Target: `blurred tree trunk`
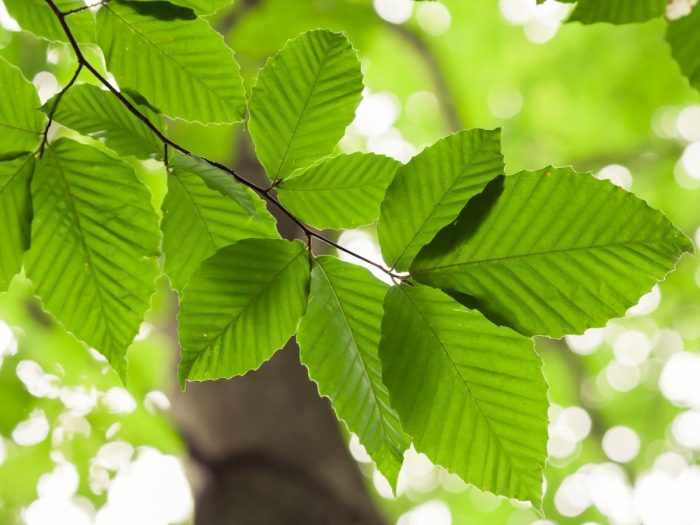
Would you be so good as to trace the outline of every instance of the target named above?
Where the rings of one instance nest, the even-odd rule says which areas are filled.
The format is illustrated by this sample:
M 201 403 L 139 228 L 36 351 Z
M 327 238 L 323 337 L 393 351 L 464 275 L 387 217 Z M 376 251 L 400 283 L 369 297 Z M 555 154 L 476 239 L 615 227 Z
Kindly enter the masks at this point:
M 348 452 L 335 417 L 327 400 L 320 398 L 304 367 L 300 364 L 296 344 L 290 343 L 257 371 L 231 380 L 189 384 L 186 393 L 172 393 L 174 417 L 189 443 L 192 458 L 202 472 L 201 489 L 197 495 L 196 525 L 311 525 L 382 524 L 381 519 L 367 491 L 356 463 Z M 264 184 L 261 169 L 246 143 L 242 146 L 237 168 L 244 175 Z M 297 234 L 293 225 L 274 210 L 284 236 L 291 238 Z

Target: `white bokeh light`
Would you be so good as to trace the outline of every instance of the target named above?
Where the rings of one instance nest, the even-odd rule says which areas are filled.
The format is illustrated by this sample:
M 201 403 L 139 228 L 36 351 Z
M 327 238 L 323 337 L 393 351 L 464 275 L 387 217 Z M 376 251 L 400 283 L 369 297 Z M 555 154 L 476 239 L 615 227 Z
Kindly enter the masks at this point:
M 659 378 L 659 387 L 663 395 L 672 402 L 678 405 L 694 408 L 700 410 L 700 376 L 700 356 L 687 352 L 684 351 L 674 354 L 666 363 Z
M 422 30 L 431 35 L 435 36 L 443 34 L 450 28 L 451 22 L 451 14 L 447 7 L 441 3 L 436 1 L 434 2 L 421 2 L 416 7 L 416 18 L 418 23 Z
M 12 438 L 18 445 L 25 446 L 32 446 L 42 442 L 47 438 L 50 429 L 48 420 L 43 410 L 35 409 L 26 420 L 22 421 L 16 425 L 12 433 Z
M 694 105 L 683 109 L 678 116 L 677 123 L 678 132 L 683 139 L 689 142 L 700 141 L 700 106 Z
M 582 355 L 589 355 L 596 351 L 604 341 L 605 331 L 601 328 L 592 328 L 586 330 L 583 334 L 565 337 L 567 344 L 573 352 Z
M 638 330 L 628 330 L 618 336 L 613 345 L 613 350 L 616 360 L 620 363 L 627 366 L 636 366 L 640 365 L 646 361 L 651 351 L 651 342 L 647 336 L 642 332 Z
M 677 442 L 684 447 L 693 450 L 700 450 L 700 412 L 691 410 L 679 414 L 674 420 L 671 427 L 673 435 Z
M 700 142 L 693 142 L 686 147 L 681 157 L 680 162 L 686 174 L 691 178 L 696 180 L 700 180 Z
M 631 189 L 633 182 L 633 178 L 629 169 L 624 166 L 617 164 L 611 164 L 601 169 L 597 174 L 597 178 L 601 180 L 608 180 L 618 186 L 627 190 Z
M 411 16 L 413 12 L 413 0 L 374 0 L 373 3 L 375 10 L 382 19 L 394 24 L 401 24 L 407 21 Z
M 602 441 L 603 449 L 607 457 L 614 461 L 621 463 L 625 463 L 634 459 L 640 451 L 640 440 L 636 432 L 629 427 L 621 426 L 617 426 L 608 430 L 605 434 Z
M 355 131 L 360 134 L 367 137 L 376 137 L 389 130 L 398 117 L 400 111 L 398 99 L 392 93 L 386 92 L 379 92 L 377 93 L 366 93 L 357 108 L 355 118 L 352 124 Z
M 437 500 L 431 500 L 420 505 L 399 517 L 396 525 L 451 525 L 452 521 L 452 515 L 450 509 L 444 502 Z
M 661 301 L 661 292 L 658 285 L 654 285 L 651 291 L 641 297 L 637 304 L 631 307 L 627 310 L 626 315 L 631 316 L 636 316 L 647 315 L 655 311 L 658 307 Z

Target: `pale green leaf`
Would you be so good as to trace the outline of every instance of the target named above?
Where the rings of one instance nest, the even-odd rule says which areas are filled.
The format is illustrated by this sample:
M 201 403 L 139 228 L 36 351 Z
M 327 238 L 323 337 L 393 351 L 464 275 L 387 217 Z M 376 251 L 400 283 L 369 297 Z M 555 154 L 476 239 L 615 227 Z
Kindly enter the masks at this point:
M 406 165 L 399 168 L 382 204 L 377 232 L 384 260 L 391 267 L 401 271 L 407 270 L 416 255 L 423 246 L 432 240 L 437 232 L 456 218 L 469 199 L 480 192 L 489 181 L 503 172 L 504 166 L 500 148 L 500 130 L 487 130 L 474 129 L 459 132 L 442 139 L 419 154 Z
M 471 201 L 454 225 L 447 227 L 419 254 L 411 268 L 411 273 L 418 281 L 450 291 L 470 296 L 470 302 L 499 324 L 506 324 L 525 334 L 545 334 L 553 337 L 582 332 L 589 327 L 604 325 L 609 318 L 621 315 L 670 271 L 681 254 L 692 249 L 692 243 L 659 212 L 652 209 L 642 200 L 609 182 L 567 169 L 549 169 L 523 173 L 495 180 L 483 194 Z
M 40 144 L 46 120 L 44 116 L 39 110 L 41 104 L 37 93 L 32 83 L 26 80 L 19 69 L 4 59 L 0 57 L 0 110 L 0 131 L 2 138 L 0 142 L 0 156 L 15 153 L 33 150 Z
M 37 165 L 31 187 L 34 212 L 30 247 L 25 260 L 26 271 L 45 307 L 71 332 L 106 356 L 121 378 L 125 377 L 127 348 L 137 333 L 154 290 L 160 239 L 157 216 L 151 205 L 150 193 L 128 165 L 92 147 L 62 138 L 49 147 Z
M 165 257 L 165 271 L 171 279 L 174 288 L 181 291 L 202 261 L 215 253 L 218 249 L 246 238 L 263 237 L 278 237 L 275 220 L 266 209 L 264 203 L 250 190 L 225 173 L 200 160 L 176 153 L 171 157 L 168 178 L 168 192 L 163 203 L 163 250 Z
M 30 192 L 30 182 L 34 167 L 34 157 L 30 155 L 24 155 L 14 159 L 0 162 L 0 292 L 6 291 L 13 276 L 20 271 L 25 250 L 29 247 L 31 216 L 32 216 Z
M 696 6 L 693 10 L 690 15 L 669 22 L 666 38 L 671 46 L 671 51 L 674 58 L 678 63 L 684 75 L 688 78 L 691 85 L 696 89 L 700 89 L 700 6 Z
M 399 415 L 404 428 L 412 437 L 417 450 L 424 453 L 433 461 L 481 489 L 502 495 L 532 502 L 536 506 L 540 506 L 547 439 L 547 388 L 542 372 L 542 362 L 535 352 L 532 341 L 507 328 L 495 326 L 478 312 L 464 307 L 439 290 L 417 285 L 391 288 L 386 296 L 380 350 L 384 381 L 389 389 L 392 403 Z
M 300 324 L 297 339 L 302 363 L 308 368 L 311 379 L 317 383 L 320 394 L 329 397 L 339 418 L 345 422 L 349 430 L 356 434 L 382 473 L 395 485 L 408 442 L 395 411 L 391 408 L 388 392 L 382 381 L 379 347 L 383 302 L 387 286 L 379 281 L 367 270 L 328 256 L 318 257 L 312 272 L 311 289 L 307 310 Z
M 56 15 L 45 0 L 3 0 L 8 12 L 18 23 L 22 29 L 48 41 L 63 42 L 68 43 L 67 36 Z M 70 15 L 65 19 L 77 41 L 81 43 L 90 43 L 95 41 L 95 22 L 93 14 L 87 9 Z M 85 3 L 81 0 L 54 0 L 59 9 L 64 12 L 83 7 Z
M 272 356 L 295 333 L 298 322 L 304 311 L 307 301 L 310 272 L 306 246 L 300 241 L 291 242 L 279 239 L 247 239 L 222 249 L 204 262 L 191 278 L 182 295 L 179 319 L 179 333 L 182 349 L 178 375 L 182 386 L 188 381 L 228 378 L 256 369 Z
M 284 178 L 298 168 L 307 166 L 331 152 L 353 119 L 355 110 L 361 98 L 363 80 L 357 53 L 344 35 L 324 30 L 316 30 L 307 32 L 288 42 L 261 70 L 251 96 L 249 107 L 249 128 L 258 157 L 272 182 Z
M 215 12 L 222 8 L 231 4 L 234 0 L 172 0 L 172 3 L 180 6 L 189 8 L 200 14 L 210 14 Z M 130 1 L 147 2 L 158 2 L 163 0 L 132 0 Z
M 351 228 L 372 223 L 378 218 L 380 205 L 398 167 L 399 163 L 390 158 L 372 154 L 354 153 L 325 159 L 298 174 L 283 180 L 277 190 L 280 201 L 301 220 L 317 228 Z
M 140 120 L 127 110 L 123 104 L 111 93 L 92 85 L 82 84 L 73 87 L 63 94 L 52 118 L 60 124 L 97 139 L 103 139 L 106 145 L 121 155 L 126 156 L 132 155 L 140 159 L 155 158 L 162 158 L 163 145 L 151 130 Z M 144 106 L 137 106 L 138 110 L 147 117 L 160 131 L 164 129 L 162 118 Z M 55 105 L 56 96 L 45 104 L 44 111 L 49 113 Z
M 203 19 L 194 17 L 191 11 L 162 2 L 127 4 L 114 1 L 102 7 L 98 13 L 98 42 L 104 52 L 108 68 L 116 78 L 121 88 L 128 88 L 141 94 L 158 110 L 169 117 L 205 123 L 232 123 L 242 120 L 245 109 L 245 94 L 238 66 L 232 50 L 226 46 L 222 37 Z
M 660 17 L 664 15 L 668 0 L 579 0 L 568 21 L 577 21 L 587 24 L 602 22 L 621 24 L 641 22 Z

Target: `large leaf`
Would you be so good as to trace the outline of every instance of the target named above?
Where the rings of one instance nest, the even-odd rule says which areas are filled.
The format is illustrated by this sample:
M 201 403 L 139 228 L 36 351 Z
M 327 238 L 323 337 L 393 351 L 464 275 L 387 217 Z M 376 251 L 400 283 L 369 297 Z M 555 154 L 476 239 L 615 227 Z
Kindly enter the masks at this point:
M 493 325 L 477 311 L 467 309 L 439 290 L 416 285 L 391 288 L 386 297 L 380 349 L 384 380 L 390 391 L 392 405 L 398 412 L 405 430 L 413 437 L 416 449 L 478 488 L 502 495 L 530 501 L 536 506 L 540 504 L 547 438 L 547 387 L 541 371 L 542 363 L 534 350 L 532 341 L 506 328 Z
M 218 249 L 246 238 L 259 237 L 278 237 L 275 220 L 266 209 L 264 204 L 251 190 L 234 180 L 228 175 L 196 158 L 191 158 L 177 153 L 171 158 L 168 179 L 168 192 L 163 203 L 163 250 L 165 257 L 165 271 L 170 277 L 175 289 L 182 290 L 193 273 L 203 260 L 214 254 Z
M 678 63 L 683 73 L 689 80 L 691 85 L 700 90 L 700 6 L 696 6 L 693 10 L 690 15 L 669 22 L 666 38 L 670 44 L 673 57 Z
M 39 145 L 46 120 L 43 114 L 39 111 L 40 103 L 38 95 L 32 83 L 26 80 L 19 69 L 0 57 L 0 110 L 0 131 L 2 138 L 0 142 L 0 156 L 8 154 L 32 150 Z
M 640 22 L 663 16 L 668 0 L 579 0 L 568 21 L 577 21 L 587 24 L 599 22 L 607 22 L 617 24 Z
M 284 178 L 298 168 L 308 166 L 319 158 L 330 153 L 353 119 L 355 109 L 360 100 L 363 83 L 359 60 L 356 52 L 344 35 L 324 30 L 318 30 L 305 33 L 290 41 L 261 69 L 250 99 L 249 128 L 258 156 L 272 182 Z
M 153 157 L 161 158 L 163 150 L 161 142 L 145 124 L 126 109 L 124 105 L 112 94 L 93 85 L 82 84 L 73 87 L 63 94 L 53 116 L 54 120 L 83 134 L 104 140 L 107 146 L 123 156 L 133 155 L 141 159 Z M 161 118 L 144 106 L 140 106 L 139 111 L 148 116 L 149 120 L 160 129 L 165 128 Z M 45 112 L 51 111 L 57 101 L 55 96 L 44 105 Z
M 338 417 L 344 421 L 350 431 L 356 433 L 370 455 L 394 486 L 402 464 L 403 454 L 408 445 L 408 439 L 402 431 L 398 417 L 390 404 L 388 391 L 382 381 L 379 347 L 383 302 L 387 287 L 366 270 L 333 257 L 324 256 L 318 258 L 312 272 L 309 304 L 300 324 L 297 339 L 300 349 L 302 362 L 306 365 L 321 394 L 330 398 Z
M 157 216 L 151 205 L 150 193 L 129 166 L 91 147 L 62 138 L 50 146 L 37 166 L 31 187 L 34 211 L 30 247 L 25 260 L 26 270 L 45 306 L 71 332 L 106 356 L 121 377 L 125 378 L 127 349 L 138 330 L 154 289 L 160 240 Z
M 374 222 L 379 216 L 380 205 L 398 167 L 399 163 L 390 158 L 372 154 L 355 153 L 325 159 L 299 174 L 284 180 L 278 187 L 278 196 L 282 203 L 300 219 L 316 228 L 352 228 Z
M 152 3 L 131 3 L 109 2 L 98 11 L 98 41 L 104 52 L 109 70 L 113 73 L 122 88 L 129 88 L 141 94 L 164 114 L 172 118 L 208 123 L 232 123 L 242 120 L 245 108 L 244 90 L 238 66 L 231 49 L 226 46 L 221 35 L 214 31 L 204 19 L 194 17 L 191 11 L 162 2 Z
M 55 14 L 45 0 L 3 0 L 8 12 L 18 23 L 22 29 L 46 40 L 60 42 L 68 42 L 67 36 Z M 78 42 L 85 43 L 95 42 L 95 24 L 93 15 L 88 9 L 70 15 L 65 19 Z M 84 7 L 85 3 L 81 0 L 53 0 L 62 12 Z
M 660 213 L 652 209 L 643 201 L 609 182 L 570 170 L 550 168 L 535 172 L 525 172 L 494 181 L 484 193 L 471 201 L 455 224 L 445 229 L 421 252 L 410 269 L 417 280 L 447 290 L 471 296 L 470 302 L 494 320 L 527 334 L 544 334 L 555 337 L 570 333 L 580 333 L 590 326 L 601 326 L 611 317 L 620 316 L 672 268 L 681 254 L 692 249 L 692 243 Z
M 480 192 L 489 181 L 503 172 L 504 167 L 500 147 L 500 130 L 475 130 L 462 131 L 442 139 L 419 154 L 406 165 L 399 168 L 382 204 L 378 228 L 378 237 L 384 259 L 388 265 L 401 271 L 407 270 L 416 255 L 423 246 L 432 240 L 437 232 L 456 218 L 469 199 Z
M 186 381 L 228 378 L 256 369 L 273 355 L 294 333 L 305 308 L 308 293 L 310 266 L 305 245 L 299 241 L 290 242 L 279 239 L 246 239 L 220 250 L 201 265 L 183 292 L 179 317 L 179 332 L 182 349 L 178 375 L 182 387 Z
M 0 162 L 0 292 L 6 291 L 13 276 L 20 271 L 24 254 L 29 245 L 31 216 L 30 182 L 34 166 L 34 156 L 26 155 L 11 160 Z
M 223 7 L 231 4 L 233 0 L 173 0 L 172 3 L 181 6 L 189 8 L 200 14 L 210 14 L 217 11 Z M 133 0 L 131 1 L 148 2 L 158 2 L 163 0 Z

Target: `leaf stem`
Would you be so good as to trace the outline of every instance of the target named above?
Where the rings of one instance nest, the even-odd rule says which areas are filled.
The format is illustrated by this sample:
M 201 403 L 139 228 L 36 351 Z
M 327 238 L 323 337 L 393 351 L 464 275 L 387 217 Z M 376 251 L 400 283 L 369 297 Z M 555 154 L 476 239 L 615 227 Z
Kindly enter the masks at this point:
M 398 275 L 381 264 L 366 258 L 346 248 L 316 232 L 295 216 L 276 199 L 271 193 L 274 188 L 275 184 L 268 188 L 264 188 L 246 179 L 224 164 L 195 154 L 189 150 L 173 141 L 169 138 L 155 125 L 124 95 L 105 78 L 85 57 L 66 19 L 71 14 L 84 8 L 78 8 L 70 11 L 62 12 L 54 0 L 45 0 L 58 20 L 75 54 L 79 65 L 76 73 L 69 83 L 62 91 L 51 110 L 54 113 L 62 95 L 77 79 L 78 74 L 83 67 L 87 70 L 123 104 L 128 111 L 145 124 L 164 145 L 164 149 L 171 148 L 189 157 L 197 158 L 213 167 L 225 172 L 241 183 L 250 188 L 278 209 L 300 228 L 307 238 L 307 244 L 311 249 L 311 238 L 315 238 L 359 260 L 379 269 L 394 279 L 403 282 L 407 281 L 406 277 Z M 46 142 L 46 132 L 41 147 L 42 153 Z M 105 4 L 109 0 L 104 0 L 93 5 Z
M 58 94 L 48 114 L 48 121 L 44 129 L 42 136 L 42 141 L 38 151 L 39 158 L 41 158 L 48 143 L 48 133 L 53 122 L 53 118 L 60 102 L 65 93 L 74 85 L 79 75 L 83 68 L 83 64 L 79 62 L 75 71 L 67 84 Z

